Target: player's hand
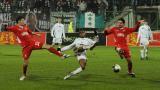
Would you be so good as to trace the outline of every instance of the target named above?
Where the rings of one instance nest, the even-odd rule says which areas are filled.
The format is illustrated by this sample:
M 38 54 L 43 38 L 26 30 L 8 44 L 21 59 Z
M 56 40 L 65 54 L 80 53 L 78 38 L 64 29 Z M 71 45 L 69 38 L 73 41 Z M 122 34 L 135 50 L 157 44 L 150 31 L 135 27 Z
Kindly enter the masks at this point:
M 41 37 L 41 35 L 42 34 L 39 33 L 35 34 L 36 36 Z
M 149 43 L 151 43 L 157 40 L 149 40 Z
M 112 28 L 110 27 L 106 27 L 105 30 L 110 30 Z
M 144 23 L 144 20 L 140 20 L 137 22 L 140 22 L 140 24 Z
M 136 42 L 136 46 L 139 46 L 139 44 L 140 43 Z

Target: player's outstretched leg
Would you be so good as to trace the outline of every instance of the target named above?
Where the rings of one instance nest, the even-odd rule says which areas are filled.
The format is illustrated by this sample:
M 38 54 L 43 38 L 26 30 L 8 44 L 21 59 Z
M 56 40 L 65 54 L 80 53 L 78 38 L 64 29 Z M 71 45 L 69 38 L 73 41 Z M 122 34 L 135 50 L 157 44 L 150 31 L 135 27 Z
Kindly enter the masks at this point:
M 70 73 L 64 77 L 64 81 L 65 80 L 71 77 L 72 76 L 77 74 L 84 70 L 86 65 L 86 60 L 84 59 L 80 59 L 79 61 L 80 67 Z
M 55 54 L 63 59 L 70 57 L 68 56 L 70 55 L 63 54 L 59 52 L 54 48 L 53 49 L 52 45 L 49 45 L 45 44 L 45 46 L 44 44 L 42 48 L 44 48 L 48 50 L 50 52 Z
M 58 43 L 58 46 L 57 51 L 59 51 L 60 53 L 61 49 L 61 43 Z

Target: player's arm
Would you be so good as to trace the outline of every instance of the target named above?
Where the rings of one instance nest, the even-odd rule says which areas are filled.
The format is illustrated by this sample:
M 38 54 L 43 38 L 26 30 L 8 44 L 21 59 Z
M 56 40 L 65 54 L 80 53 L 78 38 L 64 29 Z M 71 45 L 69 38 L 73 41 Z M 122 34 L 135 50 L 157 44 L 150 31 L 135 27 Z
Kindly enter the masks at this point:
M 149 36 L 151 41 L 153 41 L 153 35 L 150 27 L 148 25 L 149 32 Z
M 71 48 L 75 47 L 75 42 L 76 44 L 75 40 L 73 43 L 69 45 L 62 48 L 61 50 L 62 52 L 68 50 L 73 49 Z
M 96 37 L 93 39 L 94 40 L 89 42 L 91 43 L 90 50 L 92 50 L 96 47 L 96 43 L 97 43 L 99 39 L 100 38 Z
M 90 48 L 90 50 L 92 50 L 96 47 L 96 43 L 99 41 L 99 37 L 97 31 L 95 29 L 94 32 L 95 36 L 93 40 L 94 42 L 94 43 Z
M 137 42 L 136 43 L 138 44 L 141 34 L 141 28 L 139 28 L 137 38 Z
M 54 37 L 54 35 L 55 25 L 54 25 L 51 30 L 51 36 Z
M 15 29 L 16 31 L 16 27 L 14 26 L 10 26 L 5 28 L 7 29 L 5 30 L 9 31 L 14 32 Z
M 127 28 L 128 30 L 127 29 L 127 34 L 129 34 L 133 32 L 137 31 L 140 26 L 144 21 L 145 20 L 139 20 L 133 28 Z
M 32 32 L 32 31 L 27 25 L 28 31 L 28 33 L 34 35 L 39 36 L 41 35 L 34 32 Z
M 104 34 L 105 36 L 111 34 L 112 34 L 113 30 L 113 28 L 107 27 L 106 29 L 105 27 Z

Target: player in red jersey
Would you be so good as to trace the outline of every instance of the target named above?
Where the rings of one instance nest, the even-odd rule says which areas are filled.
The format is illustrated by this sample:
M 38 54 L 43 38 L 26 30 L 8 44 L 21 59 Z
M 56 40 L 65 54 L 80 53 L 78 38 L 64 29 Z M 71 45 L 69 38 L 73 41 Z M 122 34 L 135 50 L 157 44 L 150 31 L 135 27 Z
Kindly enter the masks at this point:
M 115 45 L 115 49 L 117 53 L 118 53 L 121 58 L 121 59 L 125 58 L 128 64 L 128 75 L 133 76 L 131 77 L 135 77 L 135 73 L 133 73 L 132 68 L 132 63 L 131 58 L 130 51 L 128 47 L 126 38 L 128 34 L 129 34 L 137 30 L 142 22 L 144 21 L 142 20 L 138 21 L 135 27 L 133 28 L 129 28 L 124 26 L 125 22 L 126 21 L 122 18 L 120 19 L 116 22 L 116 26 L 111 28 L 106 28 L 104 32 L 105 35 L 113 34 L 114 35 Z
M 38 34 L 34 34 L 25 23 L 25 21 L 24 17 L 20 17 L 22 16 L 18 17 L 16 21 L 17 21 L 17 24 L 13 26 L 7 27 L 7 31 L 8 30 L 14 33 L 17 37 L 18 41 L 23 48 L 22 52 L 23 60 L 24 58 L 23 70 L 23 74 L 21 78 L 20 76 L 20 80 L 24 80 L 26 77 L 27 69 L 29 62 L 29 60 L 28 60 L 31 54 L 32 50 L 41 49 L 46 49 L 52 53 L 53 53 L 60 57 L 64 59 L 65 57 L 66 59 L 66 55 L 64 55 L 56 50 L 56 49 L 53 48 L 52 45 L 48 45 L 42 42 L 38 39 L 39 37 L 39 35 Z

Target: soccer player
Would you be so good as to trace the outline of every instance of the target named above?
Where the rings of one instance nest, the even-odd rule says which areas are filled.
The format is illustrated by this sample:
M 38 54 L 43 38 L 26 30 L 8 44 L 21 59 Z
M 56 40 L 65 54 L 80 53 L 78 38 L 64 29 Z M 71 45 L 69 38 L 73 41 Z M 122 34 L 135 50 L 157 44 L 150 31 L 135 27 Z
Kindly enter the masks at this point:
M 137 39 L 137 44 L 140 40 L 140 44 L 141 50 L 140 49 L 141 56 L 141 60 L 145 60 L 144 59 L 148 60 L 148 50 L 149 40 L 151 40 L 152 42 L 153 38 L 152 32 L 149 26 L 146 21 L 144 22 L 143 22 L 139 28 Z
M 139 21 L 134 28 L 129 28 L 124 26 L 125 24 L 125 20 L 122 18 L 121 18 L 116 22 L 116 26 L 111 28 L 106 28 L 104 32 L 105 35 L 113 34 L 114 35 L 115 43 L 115 49 L 117 53 L 118 53 L 121 58 L 121 59 L 125 58 L 128 64 L 128 75 L 132 76 L 130 77 L 135 77 L 135 73 L 133 73 L 132 68 L 132 63 L 131 58 L 130 51 L 128 47 L 126 38 L 128 34 L 129 34 L 137 30 L 142 22 L 143 22 L 143 20 Z
M 75 54 L 77 57 L 77 59 L 79 62 L 80 67 L 79 67 L 75 70 L 70 73 L 64 77 L 64 81 L 65 80 L 71 77 L 72 76 L 77 74 L 84 70 L 86 65 L 87 59 L 86 54 L 86 50 L 89 49 L 93 49 L 93 48 L 95 44 L 98 40 L 98 39 L 97 35 L 94 39 L 95 40 L 88 39 L 90 38 L 85 38 L 85 34 L 87 34 L 83 31 L 81 31 L 79 32 L 80 36 L 80 37 L 75 39 L 73 43 L 69 45 L 62 48 L 61 51 L 65 51 L 71 49 L 73 49 Z
M 46 49 L 52 53 L 53 53 L 62 58 L 65 58 L 65 56 L 64 56 L 55 49 L 51 46 L 53 45 L 49 45 L 45 44 L 38 39 L 39 37 L 39 36 L 33 33 L 25 23 L 25 21 L 24 17 L 20 16 L 21 17 L 18 17 L 16 21 L 17 23 L 17 24 L 13 26 L 7 27 L 7 31 L 8 30 L 14 33 L 17 37 L 18 41 L 23 48 L 22 52 L 23 60 L 24 58 L 23 69 L 23 74 L 20 78 L 20 80 L 24 80 L 26 77 L 27 69 L 29 62 L 29 58 L 31 54 L 32 50 L 41 49 Z
M 61 44 L 62 44 L 62 38 L 65 39 L 65 31 L 64 31 L 64 25 L 61 22 L 62 22 L 62 19 L 60 17 L 57 18 L 57 23 L 52 27 L 52 29 L 51 29 L 51 35 L 53 37 L 52 45 L 58 44 L 58 48 L 57 49 L 59 52 L 61 48 Z M 63 36 L 63 37 L 62 37 Z

